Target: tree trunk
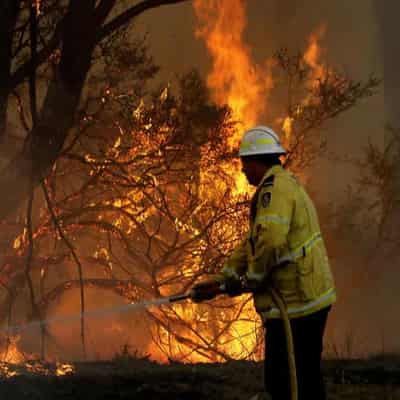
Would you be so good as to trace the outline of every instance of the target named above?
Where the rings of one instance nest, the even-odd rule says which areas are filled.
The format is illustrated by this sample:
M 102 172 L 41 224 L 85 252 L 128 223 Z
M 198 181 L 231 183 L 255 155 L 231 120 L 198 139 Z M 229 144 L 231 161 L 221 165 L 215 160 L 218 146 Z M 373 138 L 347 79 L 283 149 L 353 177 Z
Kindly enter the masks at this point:
M 75 121 L 75 114 L 78 107 L 82 90 L 91 62 L 92 53 L 95 46 L 96 21 L 94 15 L 95 0 L 88 0 L 83 3 L 73 0 L 70 5 L 69 11 L 65 18 L 62 35 L 62 49 L 60 62 L 55 75 L 49 85 L 43 105 L 37 122 L 33 127 L 27 139 L 24 148 L 0 173 L 0 188 L 6 188 L 0 203 L 0 220 L 7 216 L 27 195 L 33 175 L 34 186 L 44 177 L 48 175 L 62 148 L 66 138 Z
M 19 1 L 13 0 L 3 0 L 4 3 L 0 10 L 0 142 L 5 133 L 6 125 L 7 107 L 9 92 L 9 84 L 11 73 L 12 45 L 13 31 L 15 27 L 19 9 Z

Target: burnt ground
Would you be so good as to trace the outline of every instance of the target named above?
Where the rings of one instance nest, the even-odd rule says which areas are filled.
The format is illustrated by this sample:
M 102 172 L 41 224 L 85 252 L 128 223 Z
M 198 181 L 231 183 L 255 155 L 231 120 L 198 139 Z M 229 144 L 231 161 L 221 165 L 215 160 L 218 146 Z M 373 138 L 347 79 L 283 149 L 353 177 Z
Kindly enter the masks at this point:
M 127 359 L 108 362 L 76 363 L 75 374 L 61 377 L 37 375 L 21 369 L 19 376 L 0 379 L 0 400 L 50 400 L 54 399 L 67 400 L 134 400 L 190 400 L 209 399 L 244 400 L 250 399 L 253 394 L 262 389 L 262 364 L 244 361 L 234 361 L 223 364 L 206 364 L 186 365 L 180 364 L 160 365 L 144 359 Z M 325 361 L 324 367 L 329 395 L 327 400 L 368 400 L 372 399 L 387 400 L 400 400 L 400 362 L 385 363 L 375 360 L 367 361 Z

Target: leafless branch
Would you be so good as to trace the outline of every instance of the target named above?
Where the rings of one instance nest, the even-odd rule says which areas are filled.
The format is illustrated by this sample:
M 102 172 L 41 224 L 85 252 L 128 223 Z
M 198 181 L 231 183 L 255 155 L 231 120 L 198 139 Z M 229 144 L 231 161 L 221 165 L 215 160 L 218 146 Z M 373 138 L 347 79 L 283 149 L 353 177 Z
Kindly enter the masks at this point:
M 78 273 L 80 285 L 81 314 L 81 340 L 84 358 L 86 358 L 87 352 L 86 353 L 85 330 L 85 300 L 83 278 L 83 269 L 80 261 L 71 242 L 69 240 L 64 233 L 59 223 L 56 215 L 54 211 L 50 197 L 46 187 L 45 180 L 42 183 L 42 189 L 46 200 L 47 206 L 52 218 L 55 228 L 60 236 L 64 241 L 69 249 L 78 269 Z

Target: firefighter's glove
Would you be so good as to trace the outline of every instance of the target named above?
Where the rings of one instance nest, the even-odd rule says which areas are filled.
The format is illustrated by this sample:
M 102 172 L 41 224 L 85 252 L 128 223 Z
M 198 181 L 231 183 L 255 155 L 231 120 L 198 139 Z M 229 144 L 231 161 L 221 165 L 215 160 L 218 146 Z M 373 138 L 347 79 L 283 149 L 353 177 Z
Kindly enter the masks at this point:
M 206 300 L 210 300 L 214 298 L 221 293 L 220 283 L 214 280 L 209 281 L 201 282 L 193 286 L 191 290 L 191 298 L 193 302 L 198 303 Z
M 259 291 L 262 286 L 261 282 L 257 280 L 253 279 L 245 278 L 243 284 L 246 289 L 246 291 L 254 293 L 258 291 Z
M 224 293 L 225 293 L 231 297 L 240 296 L 243 292 L 243 286 L 241 280 L 232 278 L 223 281 L 222 285 L 222 289 Z
M 271 278 L 269 277 L 266 278 L 261 281 L 257 279 L 250 279 L 247 277 L 245 277 L 242 282 L 244 291 L 249 293 L 253 293 L 265 292 L 268 288 L 272 286 Z

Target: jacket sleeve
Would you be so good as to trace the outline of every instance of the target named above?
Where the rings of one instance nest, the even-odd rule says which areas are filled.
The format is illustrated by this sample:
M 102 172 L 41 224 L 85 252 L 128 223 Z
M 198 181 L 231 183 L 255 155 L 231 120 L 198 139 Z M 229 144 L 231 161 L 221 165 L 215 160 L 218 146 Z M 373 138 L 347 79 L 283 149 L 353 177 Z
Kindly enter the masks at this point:
M 247 269 L 247 265 L 248 261 L 247 257 L 248 249 L 247 251 L 248 241 L 248 233 L 240 244 L 234 249 L 230 256 L 226 260 L 222 269 L 215 279 L 221 281 L 232 278 L 237 279 L 244 275 Z
M 283 256 L 282 249 L 287 247 L 287 238 L 291 223 L 294 205 L 294 200 L 289 188 L 285 188 L 284 182 L 276 182 L 275 184 L 262 187 L 258 194 L 257 205 L 256 211 L 250 234 L 251 255 L 249 261 L 247 276 L 248 280 L 260 281 L 264 280 L 269 273 L 272 267 L 278 263 L 279 258 Z

